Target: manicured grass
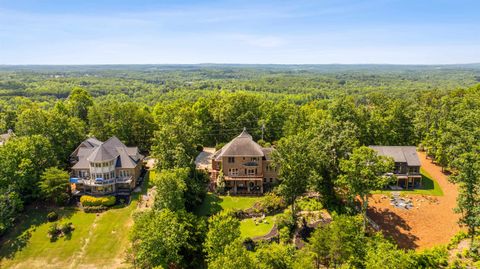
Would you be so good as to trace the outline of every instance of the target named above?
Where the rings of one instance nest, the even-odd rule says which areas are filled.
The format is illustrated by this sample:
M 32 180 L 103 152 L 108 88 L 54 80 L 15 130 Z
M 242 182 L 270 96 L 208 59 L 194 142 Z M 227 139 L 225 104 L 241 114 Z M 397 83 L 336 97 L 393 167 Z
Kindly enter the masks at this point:
M 212 193 L 208 193 L 203 204 L 198 207 L 196 211 L 196 215 L 209 216 L 221 211 L 230 209 L 235 210 L 244 210 L 252 207 L 255 203 L 264 198 L 260 197 L 253 197 L 231 196 L 219 196 Z M 268 216 L 265 218 L 266 222 L 255 224 L 254 218 L 245 219 L 240 222 L 240 226 L 241 236 L 244 238 L 250 237 L 251 238 L 268 234 L 273 227 L 275 220 L 275 216 Z
M 87 213 L 73 207 L 49 209 L 40 209 L 30 208 L 17 226 L 2 238 L 0 242 L 0 268 L 94 268 L 117 268 L 128 267 L 123 264 L 125 251 L 128 247 L 130 230 L 133 224 L 132 215 L 137 206 L 139 194 L 133 194 L 131 203 L 127 207 L 119 208 L 113 208 L 101 214 Z M 45 216 L 52 210 L 56 211 L 61 217 L 60 221 L 67 220 L 73 224 L 75 230 L 71 233 L 71 237 L 61 237 L 53 243 L 47 235 L 47 230 L 50 225 Z M 145 181 L 144 186 L 148 185 L 148 176 Z
M 256 202 L 262 199 L 262 197 L 250 197 L 230 196 L 220 196 L 221 201 L 220 204 L 223 209 L 242 209 L 240 210 L 251 208 L 255 203 Z
M 242 210 L 250 208 L 256 203 L 254 202 L 260 201 L 263 197 L 253 197 L 231 196 L 219 196 L 212 193 L 208 193 L 203 203 L 198 207 L 196 211 L 195 211 L 197 215 L 205 216 L 212 215 L 222 210 L 232 209 L 235 210 Z
M 49 211 L 42 209 L 30 209 L 24 217 L 24 221 L 2 239 L 2 245 L 0 249 L 0 257 L 1 261 L 0 266 L 7 268 L 17 266 L 21 268 L 30 264 L 35 268 L 56 265 L 62 267 L 70 265 L 74 258 L 74 254 L 78 251 L 88 237 L 89 231 L 96 217 L 95 214 L 87 214 L 72 208 L 62 210 L 56 210 L 63 220 L 68 220 L 74 225 L 75 229 L 72 233 L 70 238 L 62 237 L 52 243 L 47 235 L 47 230 L 50 225 L 46 220 L 46 215 Z
M 422 195 L 439 196 L 443 196 L 443 192 L 437 181 L 431 176 L 428 172 L 421 168 L 420 173 L 421 171 L 422 177 L 422 184 L 423 184 L 422 188 L 405 190 L 398 191 L 402 194 L 417 194 Z M 393 191 L 391 190 L 381 190 L 379 191 L 375 191 L 371 193 L 373 194 L 389 194 Z
M 251 218 L 242 220 L 240 224 L 240 229 L 242 238 L 247 238 L 247 237 L 251 238 L 268 234 L 270 232 L 274 225 L 275 220 L 275 216 L 268 216 L 265 218 L 266 222 L 262 222 L 258 224 L 255 224 L 255 221 Z
M 98 267 L 111 267 L 112 262 L 117 265 L 123 262 L 123 255 L 129 244 L 129 231 L 133 224 L 132 214 L 137 205 L 137 201 L 136 199 L 127 207 L 110 210 L 102 214 L 97 218 L 87 246 L 85 249 L 85 253 L 84 258 L 79 261 L 78 265 L 87 264 L 93 264 Z

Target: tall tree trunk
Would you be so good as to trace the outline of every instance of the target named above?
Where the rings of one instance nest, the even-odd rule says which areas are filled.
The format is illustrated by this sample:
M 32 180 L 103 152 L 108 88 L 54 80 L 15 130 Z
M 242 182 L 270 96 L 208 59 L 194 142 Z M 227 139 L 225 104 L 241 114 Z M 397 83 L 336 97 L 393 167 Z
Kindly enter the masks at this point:
M 292 212 L 292 219 L 293 221 L 295 225 L 296 223 L 296 208 L 295 206 L 296 196 L 294 197 L 292 197 L 292 202 L 291 206 Z
M 367 226 L 366 220 L 367 222 L 367 215 L 368 203 L 368 199 L 365 195 L 365 197 L 362 197 L 362 203 L 363 223 L 363 227 L 365 233 Z
M 470 249 L 472 249 L 474 245 L 475 235 L 475 227 L 471 227 L 470 229 L 470 233 L 471 239 Z

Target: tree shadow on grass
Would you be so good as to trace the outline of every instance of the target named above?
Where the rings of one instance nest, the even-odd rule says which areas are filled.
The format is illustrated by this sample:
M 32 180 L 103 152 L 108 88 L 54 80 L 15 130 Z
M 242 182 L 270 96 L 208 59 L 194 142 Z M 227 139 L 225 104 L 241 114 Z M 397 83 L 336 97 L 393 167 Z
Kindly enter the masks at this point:
M 422 186 L 418 188 L 420 189 L 427 190 L 433 190 L 435 188 L 434 183 L 434 182 L 431 178 L 427 176 L 422 174 Z
M 14 227 L 7 231 L 4 235 L 0 237 L 0 261 L 3 259 L 10 259 L 14 258 L 16 253 L 26 247 L 28 244 L 32 234 L 36 229 L 39 226 L 47 222 L 47 213 L 54 211 L 62 218 L 69 218 L 77 211 L 73 208 L 51 208 L 35 206 L 29 206 L 24 213 L 20 215 L 19 220 L 16 222 Z
M 384 235 L 392 238 L 396 241 L 400 248 L 407 249 L 414 249 L 419 246 L 416 243 L 418 237 L 411 233 L 411 228 L 405 220 L 401 217 L 389 209 L 385 209 L 369 208 L 368 212 L 368 216 L 376 222 L 380 227 Z
M 221 203 L 223 199 L 218 196 L 217 195 L 212 193 L 208 193 L 205 198 L 202 204 L 196 208 L 195 213 L 200 216 L 210 216 L 215 214 L 221 211 L 222 209 L 221 205 L 219 204 Z

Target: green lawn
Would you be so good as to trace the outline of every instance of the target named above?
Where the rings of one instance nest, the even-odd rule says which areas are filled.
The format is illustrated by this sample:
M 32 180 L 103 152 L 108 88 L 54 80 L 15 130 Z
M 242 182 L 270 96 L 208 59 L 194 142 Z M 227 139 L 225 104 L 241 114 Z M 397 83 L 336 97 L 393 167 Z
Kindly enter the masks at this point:
M 254 220 L 250 218 L 251 219 L 245 219 L 241 221 L 240 226 L 241 235 L 243 238 L 247 238 L 247 237 L 251 238 L 268 234 L 270 232 L 274 225 L 275 220 L 275 216 L 268 216 L 265 218 L 266 222 L 265 224 L 264 222 L 257 224 L 256 225 Z
M 237 210 L 242 210 L 250 208 L 256 203 L 254 202 L 260 201 L 263 197 L 253 197 L 231 196 L 219 196 L 212 193 L 208 193 L 206 199 L 205 197 L 204 203 L 197 208 L 196 213 L 197 215 L 206 216 L 212 215 L 222 210 L 232 209 Z M 275 216 L 266 216 L 266 223 L 259 223 L 257 226 L 252 218 L 241 220 L 240 226 L 241 236 L 244 238 L 250 237 L 251 238 L 268 234 L 273 227 L 275 220 Z
M 68 220 L 74 225 L 75 229 L 69 238 L 61 237 L 52 243 L 47 235 L 47 230 L 50 224 L 46 219 L 48 212 L 52 210 L 31 208 L 27 210 L 25 215 L 16 227 L 1 239 L 0 252 L 0 268 L 80 268 L 117 268 L 128 267 L 123 264 L 125 251 L 128 246 L 129 231 L 133 224 L 132 215 L 137 205 L 139 194 L 132 195 L 132 203 L 126 207 L 111 209 L 101 214 L 87 213 L 72 207 L 68 207 L 63 209 L 55 208 L 62 220 Z M 149 183 L 145 182 L 144 187 Z
M 423 185 L 421 189 L 405 190 L 398 191 L 402 194 L 418 194 L 422 195 L 439 196 L 443 196 L 443 192 L 437 181 L 427 172 L 423 169 L 421 169 L 422 179 L 422 183 Z M 382 190 L 380 191 L 375 191 L 371 193 L 373 194 L 389 194 L 393 191 L 389 190 Z
M 212 193 L 208 193 L 204 201 L 196 210 L 197 215 L 205 216 L 212 215 L 222 210 L 231 209 L 241 209 L 239 210 L 247 209 L 253 206 L 255 202 L 260 201 L 263 197 L 253 197 L 231 196 L 219 196 Z

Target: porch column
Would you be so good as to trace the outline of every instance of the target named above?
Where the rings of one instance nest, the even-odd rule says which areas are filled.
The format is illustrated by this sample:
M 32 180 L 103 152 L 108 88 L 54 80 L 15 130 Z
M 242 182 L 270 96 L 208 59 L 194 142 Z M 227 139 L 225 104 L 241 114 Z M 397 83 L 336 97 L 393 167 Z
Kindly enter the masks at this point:
M 233 187 L 234 193 L 235 195 L 237 192 L 237 187 L 236 180 L 233 180 L 234 188 Z
M 247 181 L 243 181 L 245 182 L 244 186 L 245 185 L 247 189 L 247 193 L 250 193 L 250 189 L 249 182 Z

